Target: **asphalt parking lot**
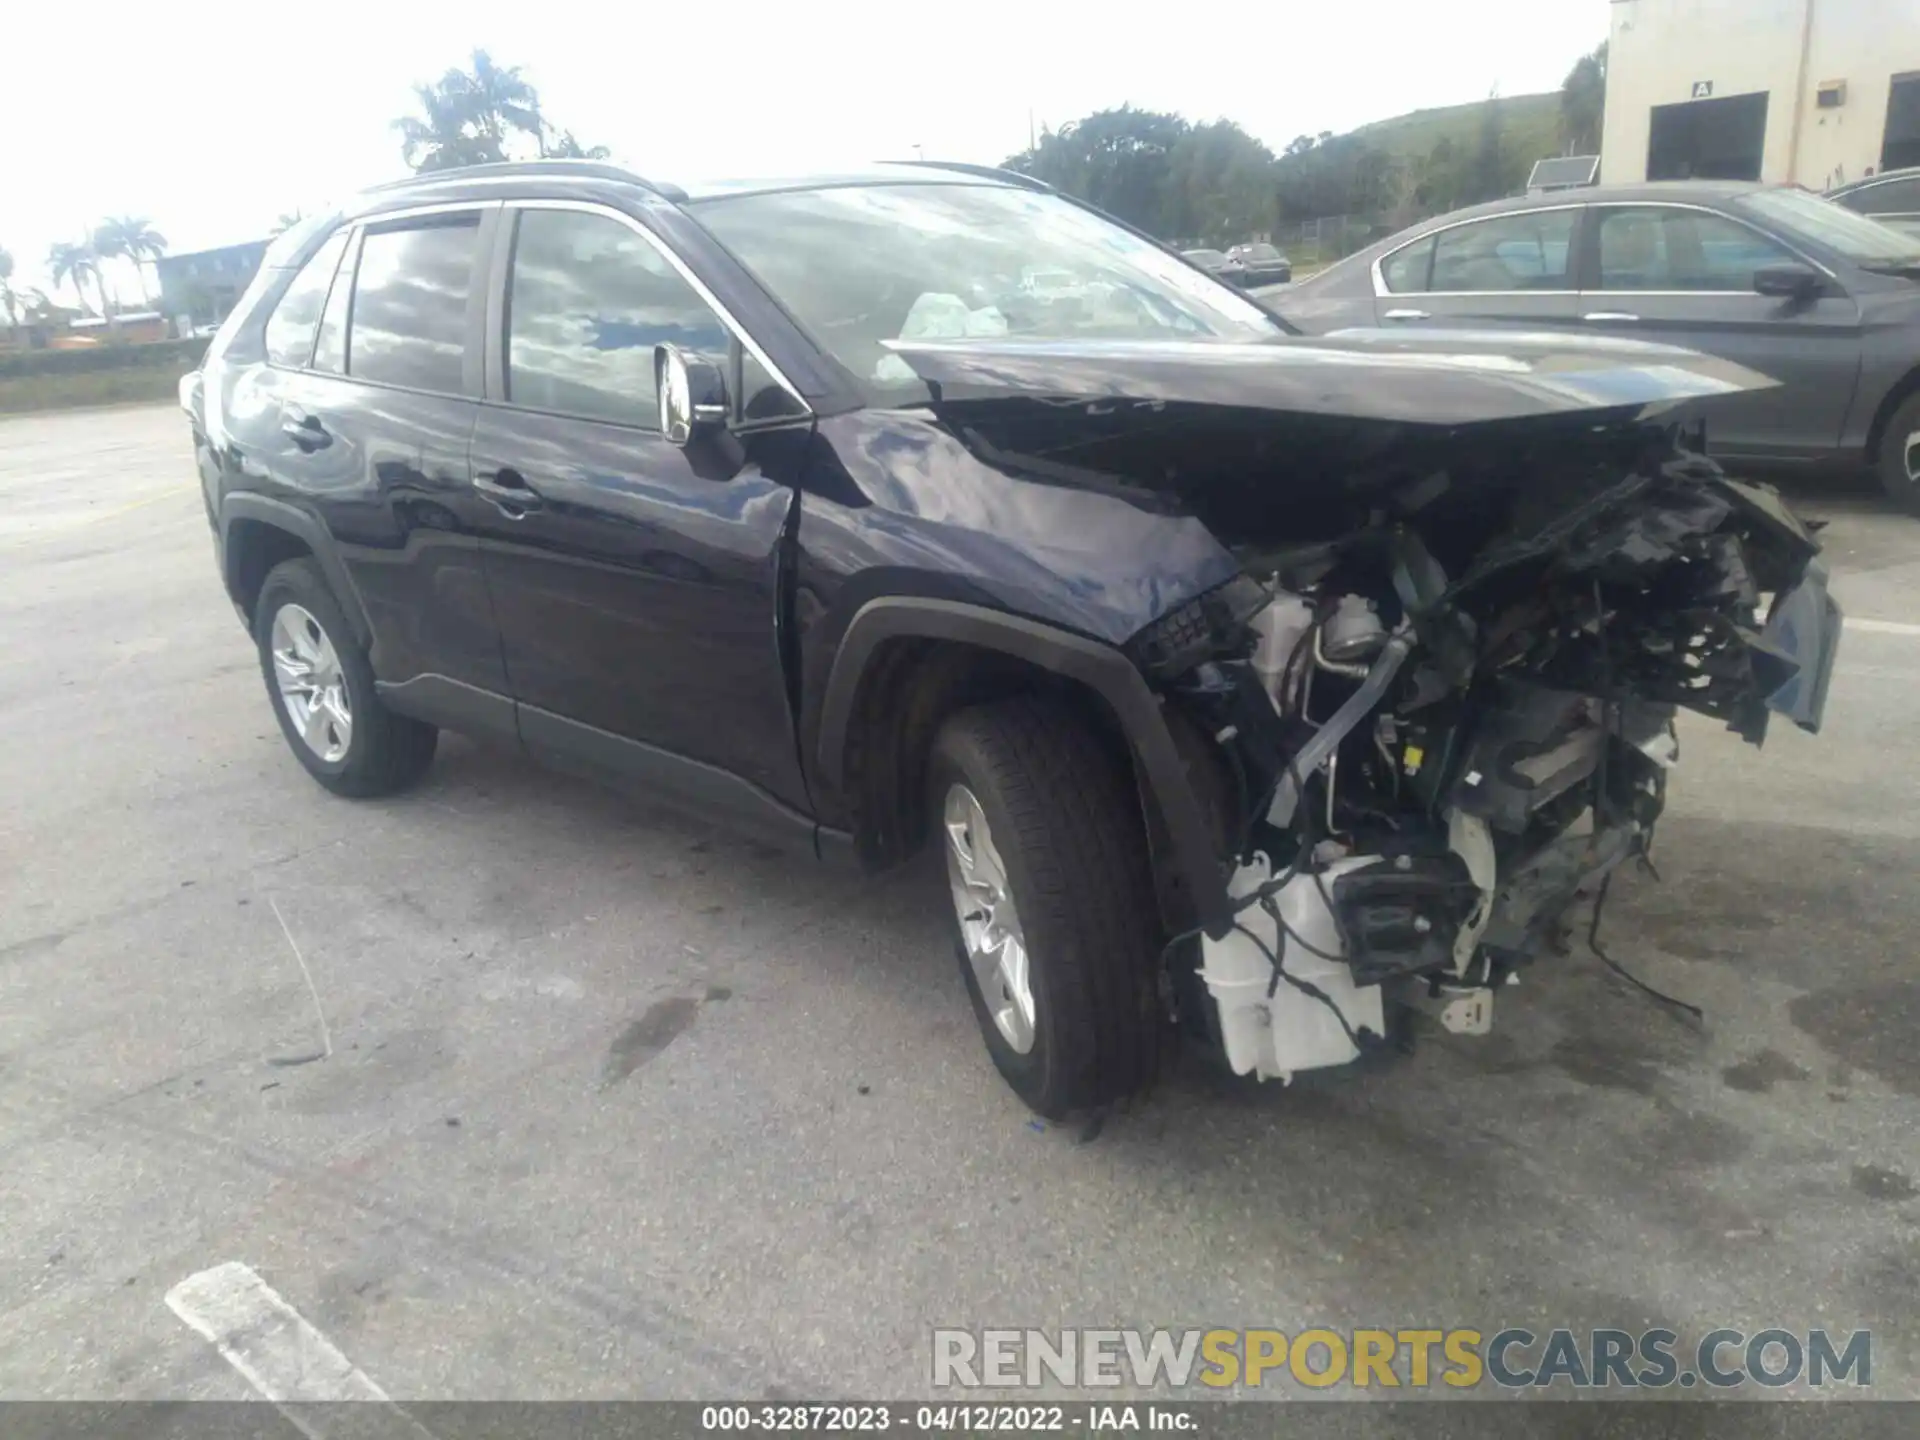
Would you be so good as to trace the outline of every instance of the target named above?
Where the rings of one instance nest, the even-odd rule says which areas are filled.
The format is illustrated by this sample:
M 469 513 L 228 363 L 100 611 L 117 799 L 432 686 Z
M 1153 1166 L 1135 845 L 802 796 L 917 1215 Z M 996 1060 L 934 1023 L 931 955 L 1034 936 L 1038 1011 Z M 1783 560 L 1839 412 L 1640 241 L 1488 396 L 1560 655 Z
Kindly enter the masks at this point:
M 1284 1088 L 1234 1081 L 1186 1055 L 1157 1092 L 1095 1133 L 1037 1125 L 988 1066 L 941 925 L 939 883 L 920 871 L 864 885 L 453 737 L 416 794 L 358 805 L 324 794 L 283 751 L 246 638 L 218 586 L 181 417 L 164 407 L 0 421 L 0 1397 L 244 1398 L 248 1384 L 163 1303 L 183 1277 L 241 1260 L 395 1398 L 911 1396 L 927 1392 L 932 1326 L 1458 1326 L 1872 1329 L 1876 1395 L 1920 1399 L 1920 806 L 1920 526 L 1861 495 L 1798 497 L 1822 516 L 1850 625 L 1820 738 L 1781 725 L 1758 754 L 1705 722 L 1689 723 L 1653 878 L 1623 874 L 1605 920 L 1610 953 L 1649 982 L 1707 1008 L 1703 1034 L 1647 1003 L 1579 950 L 1504 994 L 1491 1038 L 1427 1038 L 1413 1056 Z

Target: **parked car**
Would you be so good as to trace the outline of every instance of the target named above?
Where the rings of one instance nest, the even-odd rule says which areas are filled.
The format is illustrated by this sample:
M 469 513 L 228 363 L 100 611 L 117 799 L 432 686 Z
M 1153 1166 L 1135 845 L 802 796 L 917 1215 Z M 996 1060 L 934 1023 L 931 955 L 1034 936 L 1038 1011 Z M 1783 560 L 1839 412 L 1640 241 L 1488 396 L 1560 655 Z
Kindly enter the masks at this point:
M 1086 298 L 1087 286 L 1074 272 L 1057 269 L 1030 269 L 1023 275 L 1021 286 L 1023 292 L 1044 304 L 1080 303 Z
M 1185 258 L 1211 275 L 1227 283 L 1238 286 L 1246 284 L 1246 272 L 1244 262 L 1220 250 L 1208 248 L 1196 248 L 1181 252 Z
M 1020 176 L 910 166 L 815 181 L 674 188 L 601 163 L 544 161 L 454 171 L 383 187 L 283 234 L 183 391 L 217 562 L 290 752 L 323 788 L 353 798 L 400 791 L 428 769 L 443 725 L 663 794 L 831 861 L 878 871 L 938 847 L 963 978 L 991 1060 L 1029 1106 L 1049 1117 L 1106 1104 L 1147 1084 L 1176 1033 L 1220 1047 L 1235 1071 L 1273 1077 L 1351 1060 L 1382 1037 L 1387 999 L 1434 1007 L 1454 1030 L 1485 1031 L 1500 984 L 1551 946 L 1574 895 L 1644 848 L 1663 801 L 1676 705 L 1705 711 L 1757 743 L 1773 710 L 1818 727 L 1839 624 L 1810 535 L 1769 491 L 1733 482 L 1684 446 L 1689 404 L 1767 383 L 1740 367 L 1662 347 L 1564 337 L 1383 334 L 1311 341 L 1146 238 Z M 1020 307 L 1021 276 L 1074 273 L 1126 305 Z
M 1291 281 L 1292 271 L 1289 258 L 1270 243 L 1258 242 L 1232 246 L 1226 253 L 1229 260 L 1238 259 L 1242 264 L 1245 283 L 1252 285 L 1280 284 Z
M 1784 390 L 1737 395 L 1707 409 L 1708 444 L 1715 457 L 1748 465 L 1870 467 L 1889 496 L 1920 513 L 1920 241 L 1803 190 L 1724 182 L 1685 182 L 1587 190 L 1502 201 L 1421 223 L 1375 245 L 1272 298 L 1273 309 L 1312 334 L 1379 325 L 1413 329 L 1462 325 L 1643 338 L 1717 354 L 1780 380 Z
M 1889 171 L 1838 187 L 1828 192 L 1828 199 L 1909 235 L 1920 238 L 1920 166 Z

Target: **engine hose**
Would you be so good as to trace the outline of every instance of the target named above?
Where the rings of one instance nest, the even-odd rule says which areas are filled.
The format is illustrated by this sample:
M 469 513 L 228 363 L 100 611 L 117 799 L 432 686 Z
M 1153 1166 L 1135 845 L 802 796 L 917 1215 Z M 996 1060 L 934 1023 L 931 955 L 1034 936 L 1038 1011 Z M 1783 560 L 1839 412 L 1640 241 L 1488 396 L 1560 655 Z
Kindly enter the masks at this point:
M 1414 646 L 1414 636 L 1404 627 L 1392 635 L 1356 690 L 1327 720 L 1293 758 L 1289 774 L 1283 775 L 1267 811 L 1267 822 L 1282 830 L 1290 826 L 1299 797 L 1291 779 L 1294 774 L 1305 778 L 1323 765 L 1341 742 L 1365 719 L 1382 698 Z

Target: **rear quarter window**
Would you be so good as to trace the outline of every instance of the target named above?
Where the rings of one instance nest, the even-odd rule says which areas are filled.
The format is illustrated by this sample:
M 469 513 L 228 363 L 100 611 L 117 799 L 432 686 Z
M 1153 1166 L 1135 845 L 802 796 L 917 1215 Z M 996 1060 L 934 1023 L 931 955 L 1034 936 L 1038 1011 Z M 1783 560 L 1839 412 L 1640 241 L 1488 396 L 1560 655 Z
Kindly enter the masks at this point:
M 271 364 L 292 368 L 305 368 L 311 359 L 317 330 L 347 238 L 343 231 L 329 238 L 291 280 L 268 318 L 263 341 Z
M 1397 294 L 1423 292 L 1428 289 L 1436 238 L 1428 236 L 1390 254 L 1381 262 L 1381 273 L 1388 292 Z

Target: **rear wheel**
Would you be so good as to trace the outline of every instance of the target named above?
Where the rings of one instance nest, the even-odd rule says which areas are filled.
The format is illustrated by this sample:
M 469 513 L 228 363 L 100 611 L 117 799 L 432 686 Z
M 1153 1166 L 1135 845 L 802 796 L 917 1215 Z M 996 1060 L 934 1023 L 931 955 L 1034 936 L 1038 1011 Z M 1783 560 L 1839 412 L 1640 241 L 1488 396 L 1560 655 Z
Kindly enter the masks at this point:
M 1901 508 L 1920 515 L 1920 392 L 1901 403 L 1891 418 L 1881 440 L 1878 476 L 1883 489 Z
M 431 761 L 437 741 L 436 727 L 389 712 L 377 697 L 372 670 L 315 562 L 301 557 L 275 566 L 263 583 L 255 615 L 255 636 L 268 695 L 290 749 L 312 776 L 327 789 L 349 797 L 372 797 L 401 790 L 421 778 Z
M 944 854 L 962 971 L 991 1059 L 1015 1091 L 1037 1112 L 1052 1119 L 1110 1103 L 1144 1088 L 1155 1076 L 1166 1032 L 1156 981 L 1159 927 L 1143 822 L 1130 776 L 1121 760 L 1063 704 L 1022 697 L 966 710 L 947 720 L 934 743 L 930 807 Z

